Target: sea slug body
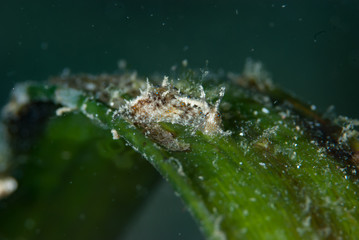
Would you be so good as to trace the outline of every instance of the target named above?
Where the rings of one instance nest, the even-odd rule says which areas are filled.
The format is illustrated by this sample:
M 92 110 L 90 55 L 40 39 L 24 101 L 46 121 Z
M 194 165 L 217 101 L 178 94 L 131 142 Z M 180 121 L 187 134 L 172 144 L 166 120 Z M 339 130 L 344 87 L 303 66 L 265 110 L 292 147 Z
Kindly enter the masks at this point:
M 134 123 L 142 125 L 164 122 L 192 127 L 193 130 L 200 130 L 207 135 L 213 135 L 223 133 L 221 129 L 221 117 L 218 108 L 221 100 L 224 95 L 225 87 L 220 88 L 219 98 L 214 105 L 207 103 L 205 93 L 202 86 L 199 87 L 201 92 L 200 99 L 183 96 L 180 91 L 169 84 L 168 77 L 164 77 L 163 81 L 161 86 L 156 87 L 150 84 L 147 79 L 147 87 L 145 91 L 141 91 L 141 94 L 136 98 L 130 101 L 128 101 L 120 107 L 119 112 L 120 114 Z

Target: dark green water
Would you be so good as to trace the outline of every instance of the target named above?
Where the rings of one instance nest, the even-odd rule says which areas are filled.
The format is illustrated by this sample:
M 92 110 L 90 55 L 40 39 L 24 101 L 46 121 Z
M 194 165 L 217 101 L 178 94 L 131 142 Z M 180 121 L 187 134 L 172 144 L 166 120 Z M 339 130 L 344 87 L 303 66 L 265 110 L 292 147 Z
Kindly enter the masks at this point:
M 105 1 L 95 0 L 69 1 L 29 1 L 0 1 L 0 29 L 1 33 L 0 48 L 0 76 L 3 87 L 1 102 L 5 101 L 7 93 L 15 82 L 29 79 L 42 81 L 50 75 L 59 74 L 66 66 L 74 72 L 88 72 L 92 73 L 111 72 L 116 69 L 118 59 L 126 59 L 130 67 L 136 69 L 144 75 L 157 71 L 167 73 L 172 65 L 180 63 L 185 58 L 189 60 L 190 66 L 197 68 L 204 67 L 207 59 L 211 70 L 223 69 L 240 72 L 245 59 L 249 57 L 263 61 L 267 68 L 273 75 L 274 81 L 324 109 L 329 105 L 335 104 L 338 113 L 358 117 L 359 112 L 354 105 L 358 103 L 357 93 L 359 76 L 359 2 L 346 0 L 315 1 L 309 0 L 292 2 L 288 1 L 150 1 Z
M 154 72 L 168 74 L 172 65 L 180 64 L 183 59 L 188 59 L 190 66 L 196 68 L 204 68 L 208 59 L 208 68 L 213 71 L 222 70 L 240 72 L 246 58 L 250 57 L 263 62 L 272 75 L 274 82 L 295 93 L 302 98 L 316 105 L 323 111 L 330 105 L 335 105 L 338 114 L 359 118 L 358 102 L 359 70 L 359 1 L 339 0 L 268 1 L 264 0 L 230 1 L 108 1 L 92 0 L 71 1 L 67 0 L 57 1 L 48 0 L 30 1 L 0 1 L 0 67 L 1 91 L 0 104 L 4 104 L 13 85 L 17 82 L 27 80 L 44 80 L 50 75 L 57 75 L 65 68 L 70 68 L 72 72 L 85 72 L 90 73 L 113 72 L 117 67 L 118 59 L 126 59 L 130 68 L 135 69 L 142 75 L 148 75 Z M 179 239 L 190 239 L 190 237 L 176 234 Z

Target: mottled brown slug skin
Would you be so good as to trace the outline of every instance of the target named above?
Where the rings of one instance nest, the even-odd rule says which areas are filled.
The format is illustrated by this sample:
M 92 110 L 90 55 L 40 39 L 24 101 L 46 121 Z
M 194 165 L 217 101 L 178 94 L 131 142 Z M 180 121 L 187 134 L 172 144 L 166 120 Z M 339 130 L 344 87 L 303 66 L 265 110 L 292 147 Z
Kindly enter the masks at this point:
M 124 105 L 119 108 L 119 114 L 124 116 L 134 123 L 139 123 L 142 125 L 153 123 L 165 122 L 175 124 L 193 127 L 194 130 L 198 129 L 207 135 L 212 135 L 224 132 L 221 129 L 221 117 L 218 108 L 225 89 L 221 88 L 217 102 L 213 105 L 206 102 L 204 90 L 200 86 L 201 94 L 201 98 L 199 99 L 183 96 L 179 90 L 171 86 L 168 82 L 168 78 L 165 77 L 160 87 L 155 87 L 148 82 L 146 90 L 141 92 L 139 96 L 131 101 L 127 101 Z

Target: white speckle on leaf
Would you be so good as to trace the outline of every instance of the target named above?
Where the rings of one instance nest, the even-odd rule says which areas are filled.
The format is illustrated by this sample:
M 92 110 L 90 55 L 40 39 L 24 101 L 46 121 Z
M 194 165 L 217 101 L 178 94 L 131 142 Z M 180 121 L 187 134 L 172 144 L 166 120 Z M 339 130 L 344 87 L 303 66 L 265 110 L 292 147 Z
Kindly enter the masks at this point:
M 270 111 L 266 108 L 262 108 L 262 112 L 266 114 L 270 113 L 268 112 Z
M 86 83 L 85 85 L 85 89 L 89 91 L 93 91 L 96 90 L 96 85 L 95 84 L 90 82 L 91 83 Z
M 212 234 L 213 238 L 213 239 L 226 240 L 227 238 L 225 234 L 221 229 L 221 223 L 223 219 L 223 216 L 217 216 L 219 217 L 215 218 L 214 223 L 214 229 Z
M 59 116 L 63 115 L 64 113 L 68 113 L 74 110 L 73 108 L 65 107 L 61 107 L 56 110 L 56 115 Z
M 113 140 L 118 140 L 120 138 L 118 133 L 115 129 L 111 129 L 112 137 L 113 135 Z
M 179 160 L 173 157 L 171 157 L 170 156 L 169 161 L 174 162 L 177 166 L 177 173 L 181 176 L 185 176 L 185 173 L 184 173 L 182 165 Z
M 297 153 L 295 151 L 291 153 L 293 154 L 289 157 L 293 160 L 295 160 L 297 156 Z
M 244 209 L 243 212 L 243 216 L 248 216 L 249 212 L 247 209 Z
M 259 165 L 266 169 L 267 169 L 266 163 L 260 162 Z

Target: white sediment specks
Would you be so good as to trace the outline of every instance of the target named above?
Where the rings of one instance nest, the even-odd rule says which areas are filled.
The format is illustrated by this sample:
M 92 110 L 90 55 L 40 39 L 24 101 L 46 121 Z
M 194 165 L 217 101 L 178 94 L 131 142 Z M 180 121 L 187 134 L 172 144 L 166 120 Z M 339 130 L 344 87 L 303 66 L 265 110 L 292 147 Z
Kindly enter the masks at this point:
M 10 177 L 6 177 L 4 178 L 0 178 L 0 199 L 5 197 L 9 195 L 14 192 L 17 188 L 18 185 L 16 180 L 14 178 Z
M 213 239 L 224 240 L 228 239 L 227 238 L 225 234 L 222 230 L 221 227 L 221 223 L 223 220 L 223 216 L 219 215 L 221 216 L 216 217 L 214 220 L 214 229 L 212 233 Z
M 173 157 L 170 157 L 168 160 L 175 163 L 177 166 L 177 173 L 181 176 L 185 176 L 185 174 L 183 170 L 183 168 L 181 162 L 177 159 Z
M 266 108 L 262 108 L 262 112 L 266 114 L 270 113 L 268 112 L 270 111 Z
M 61 107 L 56 110 L 56 115 L 59 116 L 63 115 L 64 113 L 68 113 L 74 110 L 73 108 L 65 107 Z
M 82 104 L 80 108 L 80 109 L 84 115 L 85 114 L 89 119 L 93 120 L 98 118 L 95 118 L 94 114 L 92 114 L 88 113 L 87 108 L 87 104 L 86 102 Z
M 353 138 L 355 138 L 359 136 L 359 132 L 355 128 L 359 126 L 359 120 L 353 119 L 347 118 L 349 117 L 340 116 L 334 121 L 343 127 L 339 138 L 338 141 L 340 144 L 344 144 L 344 145 L 348 144 L 349 140 Z
M 85 86 L 86 90 L 91 91 L 92 91 L 96 90 L 96 85 L 95 84 L 90 82 L 90 83 L 85 84 Z
M 267 169 L 266 163 L 260 162 L 259 161 L 259 165 L 266 169 Z
M 118 133 L 115 129 L 111 129 L 111 133 L 112 133 L 113 140 L 118 140 L 120 137 Z
M 106 112 L 106 115 L 108 115 L 112 113 L 112 109 L 108 109 Z

